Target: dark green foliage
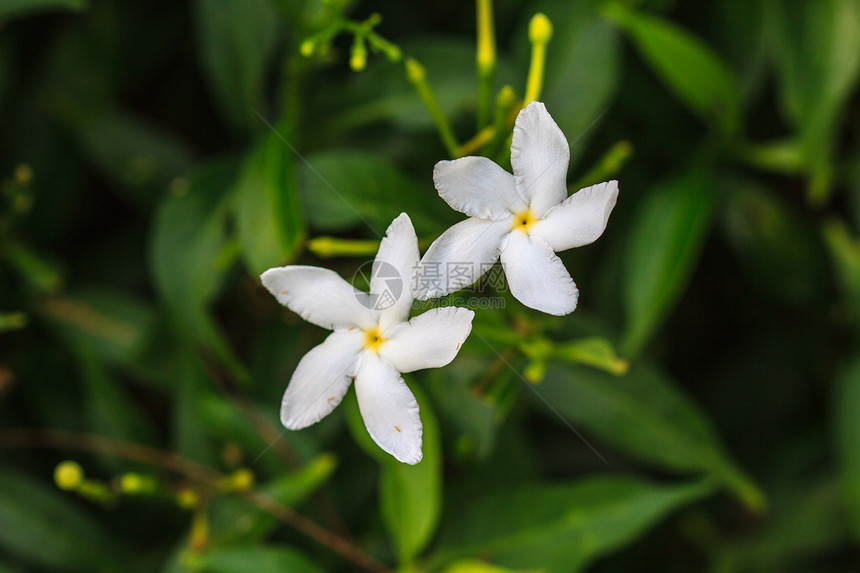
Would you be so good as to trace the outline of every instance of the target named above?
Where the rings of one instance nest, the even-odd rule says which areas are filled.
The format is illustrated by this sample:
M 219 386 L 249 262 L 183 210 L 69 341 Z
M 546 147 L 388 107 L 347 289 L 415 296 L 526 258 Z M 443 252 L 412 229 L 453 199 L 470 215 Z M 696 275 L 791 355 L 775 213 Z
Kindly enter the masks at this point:
M 324 0 L 98 0 L 0 0 L 0 571 L 145 571 L 243 573 L 393 570 L 451 573 L 502 573 L 513 570 L 682 573 L 845 572 L 860 564 L 860 126 L 860 0 L 576 1 L 496 2 L 496 94 L 504 85 L 523 98 L 530 57 L 529 20 L 541 11 L 553 22 L 541 98 L 571 144 L 570 182 L 600 175 L 620 181 L 620 197 L 602 239 L 561 255 L 582 293 L 576 313 L 560 319 L 529 311 L 512 298 L 498 275 L 444 301 L 476 309 L 473 333 L 450 366 L 404 376 L 421 406 L 424 461 L 408 467 L 380 450 L 365 431 L 353 390 L 329 417 L 300 433 L 282 430 L 278 402 L 300 357 L 327 335 L 277 304 L 258 282 L 265 269 L 294 263 L 330 267 L 351 281 L 394 216 L 408 212 L 424 248 L 461 216 L 439 199 L 432 183 L 433 165 L 448 157 L 429 112 L 383 37 L 420 64 L 459 145 L 471 140 L 479 110 L 473 3 Z M 510 124 L 504 127 L 475 152 L 506 162 Z M 72 473 L 50 477 L 63 459 L 80 463 L 85 477 Z M 349 69 L 357 45 L 368 49 L 366 70 Z

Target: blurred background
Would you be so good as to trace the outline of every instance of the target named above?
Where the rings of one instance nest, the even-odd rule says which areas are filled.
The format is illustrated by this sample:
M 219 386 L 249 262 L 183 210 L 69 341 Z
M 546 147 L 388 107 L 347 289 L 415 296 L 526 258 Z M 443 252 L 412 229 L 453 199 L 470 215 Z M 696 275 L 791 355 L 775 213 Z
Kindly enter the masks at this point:
M 427 571 L 488 573 L 515 570 L 619 572 L 848 572 L 860 570 L 860 313 L 860 98 L 860 0 L 431 2 L 286 0 L 1 0 L 0 5 L 0 571 Z M 353 392 L 321 423 L 300 432 L 283 432 L 278 419 L 280 399 L 299 358 L 328 334 L 276 304 L 257 279 L 266 268 L 293 263 L 330 267 L 348 279 L 376 253 L 379 232 L 401 211 L 410 213 L 423 248 L 461 217 L 437 197 L 431 175 L 437 160 L 482 153 L 510 169 L 508 136 L 517 110 L 530 95 L 542 101 L 571 143 L 570 191 L 607 179 L 620 180 L 620 198 L 604 235 L 593 245 L 560 254 L 582 293 L 577 312 L 561 319 L 530 311 L 508 296 L 503 284 L 463 295 L 475 304 L 491 296 L 504 301 L 503 308 L 477 310 L 473 333 L 451 366 L 404 376 L 422 406 L 424 462 L 405 467 L 377 449 L 363 430 Z M 548 43 L 528 31 L 534 14 L 545 13 L 554 27 Z M 490 48 L 476 66 L 478 39 Z

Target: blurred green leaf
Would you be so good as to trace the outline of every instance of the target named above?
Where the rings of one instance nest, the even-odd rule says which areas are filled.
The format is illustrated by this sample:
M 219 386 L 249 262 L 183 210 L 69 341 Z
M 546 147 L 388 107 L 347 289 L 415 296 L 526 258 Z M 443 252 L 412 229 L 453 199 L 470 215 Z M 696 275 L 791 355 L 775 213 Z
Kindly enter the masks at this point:
M 152 333 L 155 318 L 152 310 L 149 306 L 126 291 L 101 286 L 78 289 L 65 296 L 46 300 L 42 306 L 42 313 L 68 342 L 86 349 L 100 359 L 113 363 L 129 364 L 139 356 Z
M 638 51 L 655 72 L 683 102 L 706 121 L 719 127 L 723 132 L 732 133 L 738 128 L 740 117 L 740 95 L 736 81 L 728 67 L 718 56 L 698 38 L 664 19 L 636 12 L 617 2 L 611 2 L 604 7 L 604 15 L 627 32 Z
M 422 391 L 413 383 L 410 388 L 419 404 L 423 430 L 422 461 L 415 465 L 401 463 L 380 449 L 372 440 L 366 429 L 352 391 L 346 405 L 346 415 L 350 431 L 361 447 L 371 456 L 379 461 L 381 474 L 379 483 L 380 511 L 385 526 L 396 547 L 401 565 L 409 564 L 429 542 L 435 532 L 441 512 L 442 480 L 442 456 L 438 423 L 429 401 Z
M 140 117 L 115 109 L 100 110 L 92 115 L 73 116 L 72 126 L 81 142 L 81 148 L 88 156 L 93 167 L 101 171 L 108 180 L 115 185 L 116 190 L 143 204 L 151 204 L 163 195 L 162 188 L 191 164 L 192 154 L 188 146 L 174 135 Z
M 231 544 L 259 540 L 271 533 L 280 523 L 276 518 L 239 498 L 231 496 L 216 498 L 209 505 L 209 523 L 213 544 Z M 283 505 L 292 507 L 299 504 L 322 485 L 332 474 L 337 466 L 333 456 L 325 454 L 317 457 L 295 471 L 291 471 L 258 487 L 259 491 Z
M 714 200 L 709 178 L 699 171 L 694 171 L 683 176 L 658 185 L 648 193 L 634 220 L 628 239 L 625 263 L 624 290 L 624 305 L 627 316 L 627 329 L 621 346 L 624 354 L 632 356 L 637 354 L 677 301 L 695 269 L 695 265 L 707 237 L 714 208 Z
M 237 225 L 245 261 L 251 272 L 258 275 L 269 268 L 288 263 L 296 256 L 305 233 L 303 213 L 299 204 L 294 152 L 280 137 L 285 137 L 289 140 L 290 133 L 282 134 L 283 129 L 267 134 L 247 158 L 237 181 L 235 191 Z
M 722 185 L 726 199 L 722 223 L 728 240 L 752 283 L 785 300 L 800 304 L 813 301 L 816 296 L 824 296 L 827 270 L 825 250 L 816 224 L 806 219 L 787 202 L 752 181 L 741 179 L 725 180 Z
M 836 387 L 836 394 L 833 401 L 837 445 L 841 463 L 841 474 L 843 490 L 849 511 L 849 515 L 854 536 L 860 539 L 860 362 L 856 360 L 842 373 Z
M 814 2 L 799 0 L 770 0 L 767 5 L 772 39 L 772 54 L 780 72 L 782 105 L 785 114 L 799 128 L 807 160 L 813 179 L 813 186 L 819 186 L 819 193 L 825 193 L 830 183 L 837 122 L 842 107 L 856 83 L 860 69 L 860 3 L 856 0 L 821 0 Z
M 175 382 L 172 387 L 172 405 L 170 433 L 172 450 L 183 456 L 207 465 L 216 466 L 220 459 L 204 421 L 199 418 L 200 403 L 206 401 L 213 392 L 212 384 L 199 358 L 192 349 L 184 345 L 177 346 L 174 348 L 168 370 L 168 377 Z
M 744 145 L 737 150 L 737 158 L 741 161 L 764 170 L 791 175 L 803 173 L 806 167 L 806 159 L 804 150 L 800 141 L 796 139 L 787 139 L 758 144 Z
M 332 231 L 343 230 L 363 223 L 379 236 L 401 212 L 407 212 L 419 234 L 438 233 L 441 225 L 431 214 L 435 209 L 436 195 L 431 193 L 432 187 L 428 185 L 424 189 L 406 176 L 382 156 L 358 151 L 328 151 L 309 156 L 309 165 L 303 168 L 301 190 L 306 212 L 312 226 L 319 230 Z
M 121 571 L 117 554 L 111 541 L 92 519 L 82 511 L 71 497 L 56 490 L 11 467 L 5 466 L 0 471 L 0 545 L 8 554 L 16 556 L 31 565 L 53 571 Z
M 103 435 L 134 443 L 153 443 L 153 435 L 148 422 L 138 407 L 117 380 L 112 378 L 104 366 L 88 348 L 78 347 L 75 352 L 85 387 L 85 409 L 87 421 L 87 431 L 97 435 Z M 102 462 L 112 469 L 127 468 L 127 463 L 110 456 L 102 456 Z
M 40 12 L 55 10 L 68 10 L 79 11 L 85 9 L 88 5 L 87 0 L 4 0 L 0 5 L 0 25 L 5 20 L 13 18 L 18 18 Z
M 4 245 L 3 257 L 22 277 L 33 289 L 41 294 L 54 294 L 60 289 L 64 281 L 63 272 L 57 262 L 47 257 L 25 245 L 10 242 Z
M 301 553 L 293 548 L 276 546 L 260 547 L 250 547 L 224 548 L 210 549 L 194 560 L 195 570 L 205 573 L 322 573 L 323 569 Z
M 492 358 L 475 356 L 464 352 L 459 355 L 455 367 L 434 369 L 426 372 L 424 387 L 434 400 L 442 426 L 448 433 L 457 436 L 458 454 L 471 454 L 480 459 L 485 459 L 492 451 L 495 444 L 500 414 L 497 405 L 490 397 L 473 392 L 472 385 L 486 374 L 492 363 Z M 515 375 L 512 370 L 503 364 L 503 370 L 491 379 L 495 381 Z
M 442 573 L 516 573 L 516 571 L 511 569 L 495 566 L 481 561 L 470 559 L 463 559 L 450 564 L 442 570 Z
M 232 263 L 233 251 L 227 235 L 226 224 L 228 189 L 236 174 L 233 163 L 221 161 L 198 168 L 189 177 L 172 186 L 173 193 L 162 202 L 157 212 L 151 238 L 150 264 L 157 288 L 167 305 L 183 328 L 195 341 L 205 343 L 239 382 L 246 382 L 249 376 L 232 351 L 208 312 L 208 305 L 216 295 L 226 272 Z
M 766 522 L 746 535 L 720 546 L 714 555 L 708 573 L 758 572 L 773 571 L 799 573 L 809 568 L 798 568 L 800 564 L 820 561 L 815 557 L 845 545 L 849 541 L 845 526 L 845 503 L 837 481 L 831 476 L 814 476 L 802 475 L 786 483 L 781 491 L 773 495 L 773 510 Z
M 604 370 L 614 374 L 624 374 L 630 366 L 625 360 L 618 357 L 612 344 L 607 339 L 600 337 L 587 337 L 577 339 L 557 345 L 554 350 L 554 356 L 562 360 L 573 363 L 580 363 Z
M 264 91 L 267 69 L 274 56 L 277 40 L 277 14 L 269 0 L 194 0 L 193 13 L 199 57 L 216 100 L 232 124 L 246 130 L 254 126 L 263 126 L 253 111 L 264 109 Z
M 670 513 L 711 493 L 714 487 L 708 482 L 671 486 L 657 485 L 628 477 L 608 475 L 565 484 L 534 484 L 510 490 L 493 492 L 456 511 L 456 519 L 452 519 L 442 531 L 439 553 L 433 557 L 433 561 L 445 561 L 460 556 L 474 555 L 506 567 L 539 569 L 548 572 L 575 572 L 584 570 L 593 560 L 613 550 L 630 543 Z
M 667 377 L 637 364 L 624 376 L 615 376 L 589 368 L 550 362 L 544 382 L 538 388 L 540 394 L 574 424 L 581 425 L 607 443 L 631 455 L 664 468 L 682 472 L 704 472 L 731 490 L 753 510 L 762 510 L 765 502 L 762 494 L 725 451 L 711 424 L 691 399 L 686 396 Z

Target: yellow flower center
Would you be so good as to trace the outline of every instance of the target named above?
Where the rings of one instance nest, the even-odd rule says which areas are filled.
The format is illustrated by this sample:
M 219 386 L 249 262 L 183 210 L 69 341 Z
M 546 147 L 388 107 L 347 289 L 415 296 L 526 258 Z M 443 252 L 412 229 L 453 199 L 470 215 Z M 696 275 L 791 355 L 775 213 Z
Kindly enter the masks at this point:
M 530 208 L 526 210 L 514 214 L 514 220 L 512 224 L 512 230 L 519 230 L 525 233 L 528 233 L 528 229 L 538 220 L 534 215 Z
M 365 330 L 365 340 L 364 344 L 366 348 L 378 354 L 380 348 L 385 341 L 385 340 L 381 335 L 378 327 L 371 329 Z

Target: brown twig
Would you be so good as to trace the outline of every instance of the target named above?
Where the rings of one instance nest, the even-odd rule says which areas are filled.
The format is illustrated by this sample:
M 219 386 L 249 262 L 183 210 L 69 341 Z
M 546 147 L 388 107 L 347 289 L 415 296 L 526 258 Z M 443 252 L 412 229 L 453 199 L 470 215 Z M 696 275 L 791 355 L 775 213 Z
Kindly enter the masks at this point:
M 216 487 L 224 475 L 219 471 L 171 452 L 103 436 L 57 429 L 3 428 L 0 432 L 0 447 L 42 448 L 75 450 L 98 454 L 106 454 L 163 468 L 211 487 Z M 363 569 L 377 573 L 386 573 L 390 570 L 385 565 L 363 551 L 357 546 L 259 491 L 254 489 L 240 494 L 256 507 L 341 555 Z

